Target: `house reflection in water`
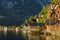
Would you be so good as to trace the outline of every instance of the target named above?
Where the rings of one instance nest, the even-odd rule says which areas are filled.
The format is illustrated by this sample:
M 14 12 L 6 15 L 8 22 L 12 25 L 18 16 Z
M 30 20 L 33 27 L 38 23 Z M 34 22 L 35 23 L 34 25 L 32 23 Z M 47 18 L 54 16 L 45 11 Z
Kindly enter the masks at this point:
M 40 36 L 38 35 L 36 35 L 28 34 L 28 40 L 40 40 Z
M 46 35 L 34 34 L 34 32 L 32 33 L 28 33 L 28 31 L 24 31 L 26 32 L 23 34 L 22 34 L 25 40 L 60 40 L 60 38 L 55 36 L 50 36 Z

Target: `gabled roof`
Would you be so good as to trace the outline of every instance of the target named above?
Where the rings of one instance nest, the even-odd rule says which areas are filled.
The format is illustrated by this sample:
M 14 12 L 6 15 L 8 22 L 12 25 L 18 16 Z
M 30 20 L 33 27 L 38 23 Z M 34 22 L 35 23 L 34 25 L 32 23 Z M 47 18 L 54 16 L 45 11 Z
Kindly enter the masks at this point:
M 54 24 L 54 22 L 55 24 L 57 20 L 46 20 L 46 23 L 50 25 Z

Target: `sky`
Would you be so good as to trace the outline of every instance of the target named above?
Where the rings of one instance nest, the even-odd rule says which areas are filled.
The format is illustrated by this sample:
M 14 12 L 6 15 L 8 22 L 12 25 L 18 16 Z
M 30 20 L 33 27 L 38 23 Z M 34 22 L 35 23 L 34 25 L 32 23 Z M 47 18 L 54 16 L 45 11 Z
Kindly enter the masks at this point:
M 42 0 L 44 1 L 40 0 L 0 0 L 0 25 L 19 25 L 23 23 L 26 18 L 28 19 L 30 16 L 33 16 L 40 12 L 41 8 L 42 10 L 42 6 L 43 6 L 50 2 L 50 0 Z

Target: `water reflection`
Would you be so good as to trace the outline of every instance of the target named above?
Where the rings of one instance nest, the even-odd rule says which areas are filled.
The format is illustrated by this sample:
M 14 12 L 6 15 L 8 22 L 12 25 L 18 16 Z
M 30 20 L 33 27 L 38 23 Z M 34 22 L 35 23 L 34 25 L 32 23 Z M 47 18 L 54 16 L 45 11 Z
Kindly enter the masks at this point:
M 2 28 L 4 29 L 4 37 L 7 37 L 7 27 Z
M 14 31 L 10 30 L 6 30 L 8 31 L 0 31 L 0 40 L 60 40 L 60 38 L 55 36 L 43 35 L 42 35 L 38 32 L 25 31 L 20 31 L 12 30 Z
M 33 32 L 31 33 L 27 31 L 24 31 L 22 34 L 25 39 L 28 40 L 60 40 L 60 37 L 54 36 L 50 35 L 52 36 L 46 35 L 42 35 L 38 33 L 37 34 Z

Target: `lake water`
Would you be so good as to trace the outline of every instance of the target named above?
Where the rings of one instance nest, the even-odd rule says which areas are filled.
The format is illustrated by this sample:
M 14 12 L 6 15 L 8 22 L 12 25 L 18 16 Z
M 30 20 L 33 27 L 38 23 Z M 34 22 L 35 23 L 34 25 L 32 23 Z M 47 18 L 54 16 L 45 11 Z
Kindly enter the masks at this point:
M 0 40 L 60 40 L 60 38 L 55 36 L 50 36 L 44 35 L 40 35 L 37 31 L 37 33 L 32 32 L 34 33 L 30 33 L 27 31 L 17 31 L 19 32 L 13 31 L 3 31 L 5 32 L 1 31 L 0 32 Z

